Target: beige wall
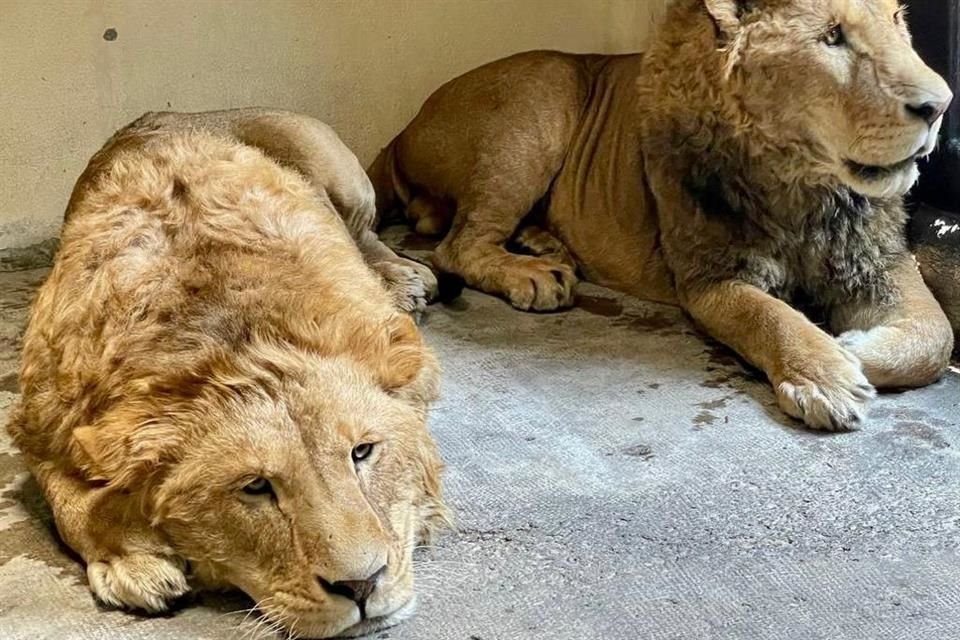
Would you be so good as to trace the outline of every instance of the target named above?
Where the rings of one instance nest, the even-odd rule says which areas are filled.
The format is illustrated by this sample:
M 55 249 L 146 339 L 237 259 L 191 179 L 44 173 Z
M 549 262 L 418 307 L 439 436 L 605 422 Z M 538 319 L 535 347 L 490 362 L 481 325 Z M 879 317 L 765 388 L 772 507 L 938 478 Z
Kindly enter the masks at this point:
M 530 48 L 556 48 L 574 51 L 618 52 L 638 49 L 649 27 L 651 13 L 663 0 L 152 0 L 0 0 L 0 249 L 23 246 L 55 235 L 70 188 L 88 159 L 110 133 L 146 110 L 200 110 L 260 104 L 307 112 L 330 123 L 365 162 L 408 121 L 431 90 L 454 75 L 496 57 Z M 108 42 L 103 35 L 108 28 L 116 29 L 117 39 Z

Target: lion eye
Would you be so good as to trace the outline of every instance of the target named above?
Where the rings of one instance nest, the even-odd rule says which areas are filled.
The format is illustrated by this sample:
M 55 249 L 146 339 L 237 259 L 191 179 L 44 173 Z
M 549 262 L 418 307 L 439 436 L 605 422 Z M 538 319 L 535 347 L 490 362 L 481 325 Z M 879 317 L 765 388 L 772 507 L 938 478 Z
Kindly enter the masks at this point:
M 842 46 L 845 42 L 845 37 L 841 24 L 836 24 L 828 30 L 823 37 L 823 41 L 829 46 Z
M 356 446 L 352 451 L 352 458 L 355 464 L 364 460 L 370 456 L 375 445 L 371 443 L 363 443 Z
M 273 495 L 274 493 L 272 485 L 269 480 L 262 477 L 258 477 L 247 484 L 242 488 L 243 492 L 249 495 Z

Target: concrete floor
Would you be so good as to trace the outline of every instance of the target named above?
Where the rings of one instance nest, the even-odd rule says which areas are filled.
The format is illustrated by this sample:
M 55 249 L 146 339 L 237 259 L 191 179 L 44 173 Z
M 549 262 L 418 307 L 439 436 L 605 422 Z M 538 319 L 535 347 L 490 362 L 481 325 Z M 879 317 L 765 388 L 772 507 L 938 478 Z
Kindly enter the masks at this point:
M 430 308 L 423 327 L 445 366 L 444 395 L 430 421 L 449 467 L 445 485 L 461 527 L 421 557 L 421 609 L 416 619 L 376 636 L 393 640 L 619 639 L 628 640 L 949 640 L 960 637 L 960 376 L 954 373 L 928 389 L 883 396 L 873 403 L 867 424 L 855 434 L 823 435 L 806 432 L 780 414 L 768 385 L 745 370 L 724 348 L 705 342 L 674 309 L 635 302 L 593 286 L 582 286 L 579 307 L 563 314 L 526 315 L 491 297 L 470 291 L 453 304 Z M 5 439 L 0 444 L 0 637 L 6 640 L 154 638 L 227 639 L 257 636 L 252 625 L 229 613 L 247 606 L 241 598 L 208 597 L 169 618 L 151 619 L 97 610 L 86 590 L 83 570 L 54 540 L 41 497 Z M 31 294 L 46 272 L 0 273 L 0 415 L 15 397 L 16 345 Z

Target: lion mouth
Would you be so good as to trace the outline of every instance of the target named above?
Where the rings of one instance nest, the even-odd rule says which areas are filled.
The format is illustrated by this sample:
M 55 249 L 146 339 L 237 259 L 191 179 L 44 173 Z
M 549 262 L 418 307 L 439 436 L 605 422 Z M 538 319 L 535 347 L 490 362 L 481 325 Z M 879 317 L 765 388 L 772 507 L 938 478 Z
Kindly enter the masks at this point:
M 914 154 L 903 160 L 891 165 L 882 166 L 878 165 L 869 165 L 863 164 L 850 160 L 845 161 L 846 168 L 857 178 L 864 181 L 875 181 L 884 179 L 909 169 L 921 154 Z
M 402 605 L 390 612 L 383 615 L 367 618 L 353 626 L 341 632 L 337 637 L 350 638 L 362 636 L 387 628 L 394 626 L 411 617 L 416 610 L 417 602 L 415 595 Z
M 902 160 L 889 165 L 869 165 L 849 159 L 844 160 L 845 167 L 853 176 L 864 182 L 881 181 L 907 171 L 911 169 L 917 161 L 930 155 L 935 147 L 937 139 L 935 135 L 926 138 L 915 151 Z

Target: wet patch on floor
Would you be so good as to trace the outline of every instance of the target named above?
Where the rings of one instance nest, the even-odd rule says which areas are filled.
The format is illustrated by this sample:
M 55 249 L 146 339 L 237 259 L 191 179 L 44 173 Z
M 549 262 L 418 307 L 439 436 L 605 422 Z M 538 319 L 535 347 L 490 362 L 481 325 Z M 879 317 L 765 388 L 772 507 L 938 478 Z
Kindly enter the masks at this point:
M 702 411 L 693 418 L 693 424 L 695 428 L 702 428 L 710 426 L 717 422 L 720 418 L 714 414 L 708 411 Z
M 629 457 L 639 458 L 644 460 L 648 460 L 654 457 L 654 453 L 652 448 L 646 445 L 640 444 L 627 447 L 621 450 L 621 453 Z
M 893 433 L 900 437 L 904 437 L 916 440 L 934 449 L 947 449 L 952 446 L 944 437 L 941 432 L 927 424 L 909 421 L 897 422 L 894 426 Z
M 749 367 L 728 347 L 707 338 L 703 353 L 707 360 L 704 370 L 708 375 L 700 384 L 701 387 L 714 389 L 723 388 L 728 388 L 739 394 L 746 393 L 743 389 L 744 383 L 763 383 L 767 380 L 761 371 Z
M 716 415 L 718 410 L 726 408 L 729 402 L 736 394 L 736 393 L 713 400 L 700 402 L 693 405 L 700 409 L 700 412 L 692 419 L 692 423 L 695 429 L 699 430 L 713 425 L 721 421 L 725 423 L 729 422 L 729 417 L 724 415 Z
M 645 312 L 637 310 L 626 311 L 619 315 L 611 322 L 612 326 L 627 328 L 633 330 L 653 333 L 659 336 L 691 335 L 695 332 L 674 313 L 652 309 Z
M 623 306 L 621 301 L 615 298 L 611 298 L 582 294 L 578 294 L 575 299 L 575 306 L 591 314 L 603 317 L 615 317 L 620 316 L 623 312 Z

